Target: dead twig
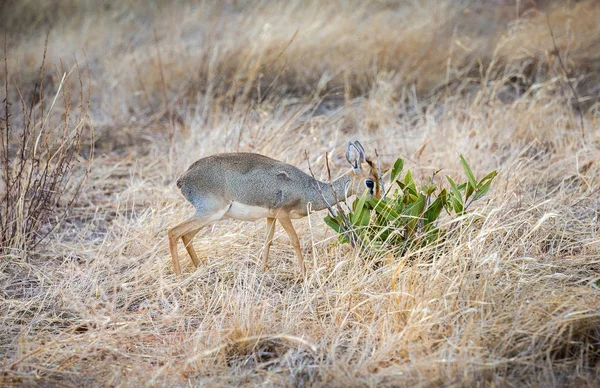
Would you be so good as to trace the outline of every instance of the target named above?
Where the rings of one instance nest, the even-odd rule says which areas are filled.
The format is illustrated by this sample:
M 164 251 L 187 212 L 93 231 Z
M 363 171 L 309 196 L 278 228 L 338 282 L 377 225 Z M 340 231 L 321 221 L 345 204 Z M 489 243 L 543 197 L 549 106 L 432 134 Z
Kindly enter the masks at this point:
M 173 117 L 171 112 L 168 98 L 166 88 L 166 84 L 164 76 L 163 67 L 158 43 L 158 39 L 156 29 L 153 29 L 154 36 L 156 52 L 159 70 L 160 79 L 161 83 L 161 89 L 165 105 L 165 109 L 169 124 L 169 137 L 170 143 L 173 143 L 174 131 Z
M 354 248 L 358 245 L 363 251 L 367 252 L 369 251 L 366 245 L 358 235 L 344 210 L 341 205 L 341 202 L 334 188 L 328 158 L 328 153 L 325 154 L 326 158 L 326 165 L 328 176 L 328 182 L 332 191 L 337 211 L 333 207 L 326 198 L 320 185 L 319 186 L 319 181 L 314 175 L 307 152 L 305 150 L 305 156 L 308 163 L 309 170 L 311 175 L 315 181 L 315 188 L 323 200 L 327 207 L 332 218 L 337 218 L 338 214 L 341 216 L 343 225 L 340 225 L 342 232 L 348 239 Z
M 307 151 L 305 151 L 305 157 L 307 161 L 310 174 L 315 181 L 316 182 L 315 187 L 318 192 L 326 205 L 329 211 L 331 216 L 335 218 L 337 215 L 334 208 L 333 207 L 327 200 L 319 184 L 317 179 L 314 174 L 312 169 Z
M 585 139 L 585 129 L 584 122 L 583 113 L 579 99 L 579 97 L 569 77 L 568 72 L 560 54 L 556 41 L 554 33 L 552 28 L 548 14 L 546 14 L 546 18 L 552 40 L 555 53 L 558 59 L 560 65 L 564 73 L 565 79 L 571 90 L 574 96 L 577 109 L 579 115 L 581 132 L 582 135 Z
M 381 191 L 383 194 L 382 200 L 384 201 L 386 200 L 387 192 L 386 194 L 384 183 L 383 176 L 380 165 L 380 160 L 378 152 L 376 148 L 375 150 L 377 165 L 378 172 L 380 179 L 380 187 Z

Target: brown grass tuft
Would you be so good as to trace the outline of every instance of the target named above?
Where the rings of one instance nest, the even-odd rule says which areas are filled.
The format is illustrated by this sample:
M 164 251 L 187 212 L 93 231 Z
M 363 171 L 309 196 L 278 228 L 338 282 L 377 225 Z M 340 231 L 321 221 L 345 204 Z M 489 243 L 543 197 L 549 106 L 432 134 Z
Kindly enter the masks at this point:
M 0 250 L 3 254 L 21 257 L 31 251 L 51 233 L 69 213 L 70 208 L 77 196 L 85 179 L 86 172 L 74 171 L 83 160 L 80 153 L 87 126 L 87 106 L 84 99 L 82 82 L 78 64 L 68 72 L 64 72 L 54 97 L 48 97 L 44 88 L 44 71 L 47 47 L 45 45 L 38 78 L 31 95 L 25 97 L 8 69 L 8 55 L 4 59 L 4 76 L 5 80 L 0 147 L 1 174 L 0 179 Z M 71 75 L 78 78 L 79 87 L 78 106 L 71 107 Z
M 2 255 L 0 262 L 0 353 L 3 359 L 0 385 L 286 385 L 290 386 L 539 385 L 594 386 L 600 377 L 600 241 L 598 234 L 600 177 L 599 93 L 600 9 L 595 1 L 520 1 L 304 2 L 233 1 L 219 2 L 102 2 L 12 2 L 0 9 L 7 38 L 7 70 L 0 78 L 20 87 L 25 105 L 38 104 L 33 95 L 47 31 L 50 39 L 42 74 L 45 97 L 60 95 L 47 125 L 59 145 L 62 132 L 80 128 L 78 119 L 66 127 L 58 126 L 78 93 L 58 93 L 63 73 L 78 63 L 90 64 L 80 74 L 90 82 L 89 125 L 95 129 L 95 158 L 79 197 L 69 206 L 69 216 L 48 238 L 46 244 L 22 255 Z M 420 180 L 440 168 L 450 176 L 461 174 L 457 154 L 464 154 L 476 173 L 497 169 L 500 174 L 485 202 L 473 209 L 479 220 L 460 226 L 446 243 L 399 256 L 391 252 L 378 268 L 347 246 L 340 246 L 317 214 L 296 223 L 308 264 L 308 279 L 301 282 L 293 252 L 283 231 L 277 229 L 269 271 L 259 269 L 264 224 L 223 221 L 199 233 L 194 246 L 211 263 L 197 268 L 183 260 L 184 277 L 173 277 L 165 231 L 193 211 L 176 189 L 176 178 L 197 158 L 217 152 L 238 150 L 263 153 L 307 169 L 305 149 L 316 175 L 325 178 L 324 156 L 327 151 L 334 174 L 346 168 L 344 145 L 358 138 L 368 151 L 378 150 L 384 169 L 400 155 Z M 71 170 L 78 181 L 84 168 Z

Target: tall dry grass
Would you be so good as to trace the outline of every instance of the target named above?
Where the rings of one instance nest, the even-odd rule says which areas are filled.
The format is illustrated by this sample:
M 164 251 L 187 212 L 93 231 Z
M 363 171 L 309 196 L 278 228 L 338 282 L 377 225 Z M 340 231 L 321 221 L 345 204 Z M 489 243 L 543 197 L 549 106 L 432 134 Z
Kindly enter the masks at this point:
M 45 46 L 39 75 L 31 95 L 25 96 L 8 71 L 8 60 L 4 57 L 4 94 L 1 124 L 0 155 L 1 172 L 0 181 L 0 251 L 5 255 L 23 258 L 34 250 L 60 223 L 67 216 L 85 180 L 87 173 L 86 162 L 93 153 L 93 144 L 87 151 L 88 158 L 82 156 L 82 146 L 91 130 L 88 125 L 84 88 L 77 62 L 69 72 L 63 72 L 58 88 L 54 96 L 47 96 L 45 92 L 43 71 L 47 46 Z M 72 94 L 77 94 L 78 105 L 71 105 Z M 72 89 L 73 77 L 79 84 L 79 91 Z M 19 100 L 13 100 L 17 95 Z
M 62 0 L 34 8 L 26 0 L 3 10 L 2 15 L 25 15 L 6 25 L 8 70 L 24 91 L 35 80 L 46 32 L 50 30 L 46 72 L 47 93 L 57 89 L 56 70 L 85 62 L 91 88 L 89 122 L 96 132 L 94 166 L 69 216 L 51 236 L 50 243 L 23 258 L 2 257 L 0 342 L 3 385 L 287 385 L 291 386 L 436 385 L 596 385 L 600 371 L 599 211 L 598 56 L 600 8 L 593 1 L 528 3 L 505 1 L 483 2 L 268 2 L 257 1 L 152 3 L 75 3 Z M 197 158 L 216 152 L 238 150 L 260 152 L 306 169 L 305 149 L 312 165 L 324 178 L 324 153 L 330 151 L 333 170 L 345 170 L 344 146 L 349 139 L 359 139 L 369 151 L 377 148 L 385 168 L 401 154 L 412 171 L 425 178 L 440 167 L 449 175 L 459 174 L 458 152 L 466 156 L 476 173 L 496 169 L 501 172 L 486 202 L 473 210 L 482 218 L 458 229 L 445 244 L 386 258 L 379 268 L 349 248 L 338 244 L 317 213 L 296 223 L 309 267 L 307 280 L 301 280 L 286 236 L 278 229 L 268 272 L 258 266 L 265 224 L 225 221 L 206 229 L 194 240 L 197 252 L 212 262 L 195 270 L 188 260 L 181 280 L 172 276 L 165 230 L 192 212 L 172 182 Z

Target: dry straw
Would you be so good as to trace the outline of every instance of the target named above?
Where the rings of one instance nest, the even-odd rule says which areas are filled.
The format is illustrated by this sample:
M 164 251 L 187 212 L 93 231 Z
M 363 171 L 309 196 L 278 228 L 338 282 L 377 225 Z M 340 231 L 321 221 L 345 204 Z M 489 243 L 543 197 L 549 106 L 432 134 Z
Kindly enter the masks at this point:
M 84 176 L 83 164 L 93 144 L 96 150 L 89 176 L 62 223 L 36 248 L 3 255 L 0 261 L 0 385 L 175 386 L 193 385 L 384 386 L 445 385 L 595 385 L 600 375 L 599 211 L 600 169 L 598 101 L 600 10 L 595 1 L 561 2 L 485 2 L 423 1 L 401 2 L 158 2 L 150 7 L 136 2 L 29 1 L 0 5 L 0 12 L 7 39 L 6 72 L 0 76 L 9 86 L 10 101 L 22 101 L 12 84 L 18 87 L 28 107 L 40 72 L 48 101 L 58 95 L 44 130 L 56 129 L 79 93 L 65 94 L 70 81 L 77 87 L 75 61 L 90 64 L 80 71 L 90 112 L 81 119 L 96 130 L 96 140 L 83 142 L 73 157 L 75 181 Z M 497 169 L 500 173 L 485 201 L 469 210 L 482 216 L 475 222 L 455 226 L 452 239 L 401 255 L 394 251 L 369 260 L 347 245 L 339 245 L 318 214 L 296 223 L 304 252 L 313 254 L 306 281 L 301 280 L 284 232 L 276 230 L 270 269 L 264 273 L 259 266 L 264 224 L 225 221 L 201 231 L 194 241 L 197 252 L 211 261 L 197 269 L 184 260 L 184 276 L 176 280 L 171 270 L 165 230 L 193 211 L 175 189 L 175 178 L 200 156 L 232 150 L 259 152 L 307 169 L 305 149 L 316 177 L 327 180 L 326 151 L 333 178 L 345 168 L 344 148 L 349 139 L 359 139 L 366 149 L 378 149 L 383 171 L 400 155 L 420 181 L 440 168 L 451 177 L 462 173 L 457 155 L 464 154 L 476 174 Z M 50 30 L 45 66 L 40 69 L 46 31 Z M 12 122 L 16 129 L 25 128 L 14 113 Z M 584 138 L 577 105 L 582 107 Z M 68 128 L 82 128 L 75 119 Z

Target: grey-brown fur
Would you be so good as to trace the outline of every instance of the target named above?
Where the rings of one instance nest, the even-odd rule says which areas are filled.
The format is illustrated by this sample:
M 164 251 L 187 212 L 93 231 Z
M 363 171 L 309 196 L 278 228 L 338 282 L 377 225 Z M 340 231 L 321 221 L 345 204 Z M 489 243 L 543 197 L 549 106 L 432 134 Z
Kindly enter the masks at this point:
M 292 165 L 261 155 L 250 153 L 228 153 L 209 156 L 197 161 L 178 179 L 177 184 L 187 200 L 193 204 L 196 210 L 195 215 L 168 230 L 169 246 L 175 272 L 178 276 L 181 272 L 177 247 L 178 239 L 182 240 L 194 264 L 198 267 L 200 260 L 192 245 L 192 240 L 201 228 L 224 217 L 246 220 L 255 220 L 266 217 L 267 237 L 263 254 L 263 265 L 266 269 L 272 239 L 276 222 L 280 224 L 287 233 L 294 249 L 303 275 L 305 275 L 305 268 L 300 242 L 291 220 L 295 218 L 306 216 L 310 210 L 318 211 L 345 199 L 351 195 L 366 191 L 379 198 L 381 195 L 380 178 L 378 170 L 372 160 L 366 157 L 364 147 L 356 141 L 348 144 L 346 157 L 352 168 L 349 173 L 335 180 L 332 184 L 318 181 Z
M 316 211 L 324 209 L 326 205 L 316 187 L 317 183 L 329 203 L 334 203 L 334 196 L 329 183 L 317 181 L 301 170 L 291 165 L 262 155 L 251 153 L 224 153 L 203 158 L 191 165 L 187 172 L 180 177 L 177 184 L 188 201 L 198 208 L 204 206 L 207 200 L 216 200 L 235 201 L 247 205 L 263 207 L 273 209 L 303 209 L 306 216 L 307 203 L 311 203 L 311 208 Z M 335 181 L 334 187 L 340 200 L 353 194 L 350 185 L 351 177 L 347 175 Z

